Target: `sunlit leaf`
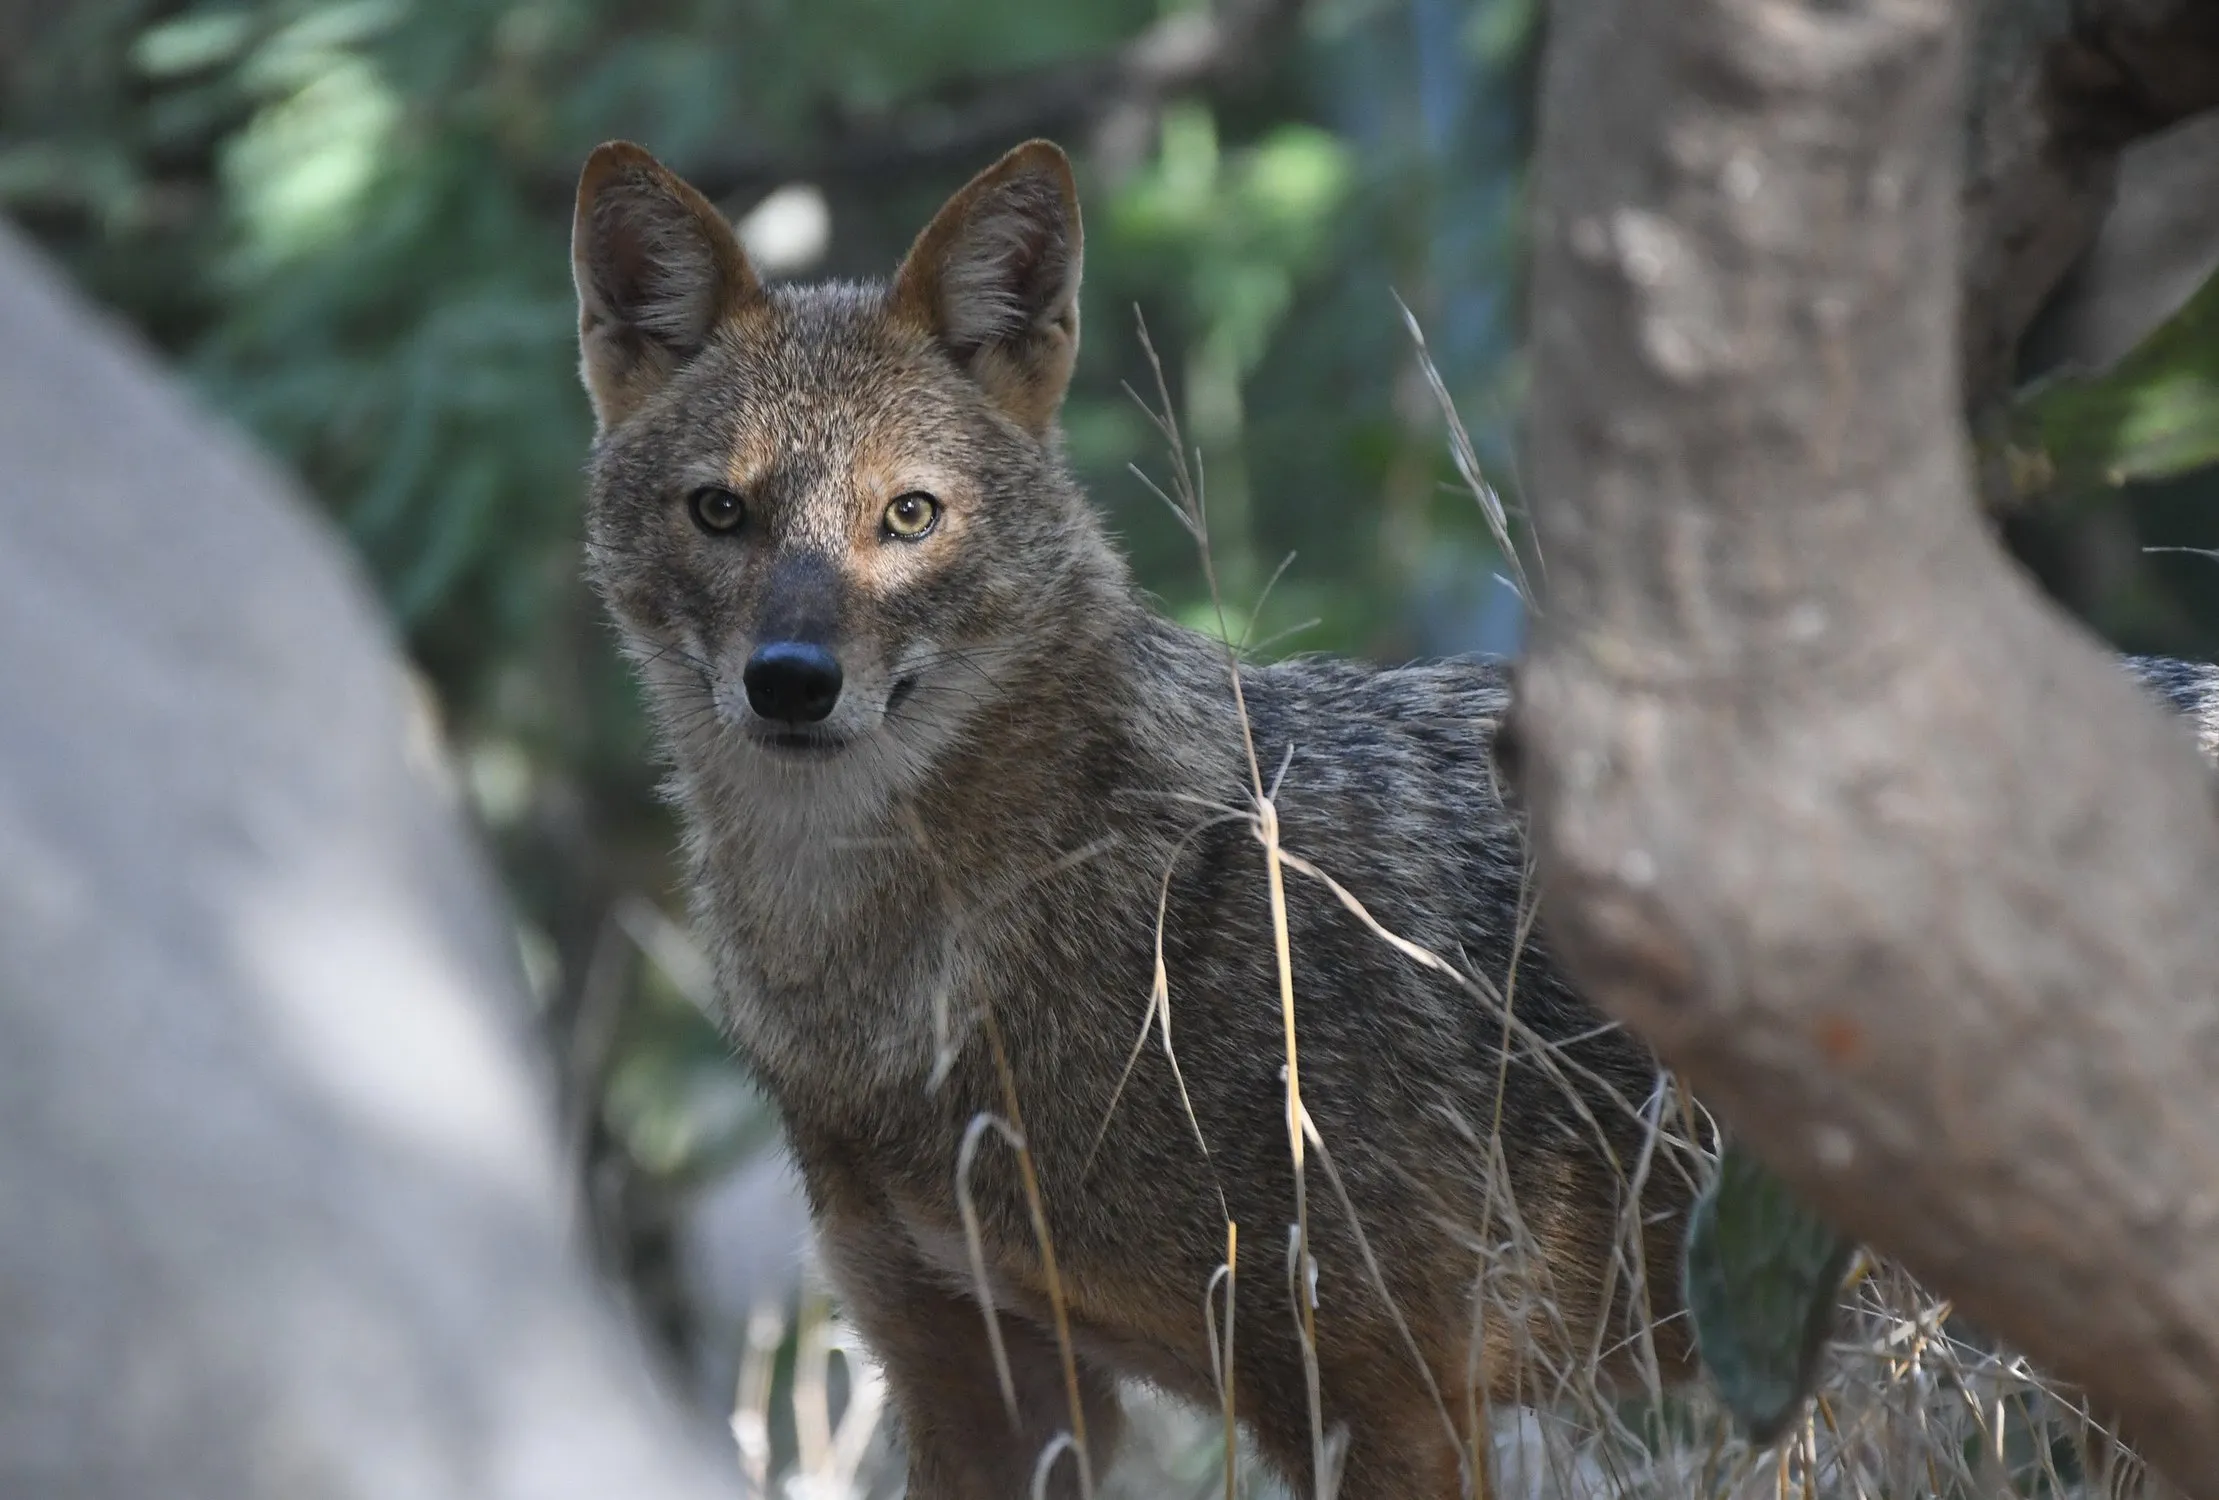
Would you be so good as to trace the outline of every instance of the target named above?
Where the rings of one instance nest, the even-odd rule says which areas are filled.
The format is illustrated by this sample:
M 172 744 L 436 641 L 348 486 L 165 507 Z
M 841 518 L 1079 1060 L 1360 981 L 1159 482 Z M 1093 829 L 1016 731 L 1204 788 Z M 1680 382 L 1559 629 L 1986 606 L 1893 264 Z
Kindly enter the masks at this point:
M 156 25 L 140 35 L 131 52 L 131 62 L 149 78 L 163 78 L 194 73 L 232 61 L 242 52 L 253 33 L 254 16 L 243 10 L 191 13 Z
M 2219 274 L 2215 274 L 2178 310 L 2108 371 L 2090 375 L 2065 375 L 2044 382 L 2022 395 L 2011 414 L 2005 459 L 2013 490 L 2022 495 L 2044 492 L 2074 493 L 2175 476 L 2219 462 Z

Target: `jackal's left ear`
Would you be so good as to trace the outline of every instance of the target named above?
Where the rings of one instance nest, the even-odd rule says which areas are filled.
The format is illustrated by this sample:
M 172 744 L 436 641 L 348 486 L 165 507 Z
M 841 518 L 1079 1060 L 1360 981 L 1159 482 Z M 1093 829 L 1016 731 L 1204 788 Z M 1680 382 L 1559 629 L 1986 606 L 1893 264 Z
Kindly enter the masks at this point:
M 1020 145 L 954 195 L 917 239 L 896 275 L 891 296 L 894 311 L 931 331 L 1001 407 L 1031 432 L 1044 432 L 1053 421 L 1069 381 L 1078 348 L 1082 233 L 1075 183 L 1066 154 L 1049 141 L 1037 140 Z
M 581 373 L 602 430 L 622 420 L 700 351 L 717 322 L 764 294 L 731 225 L 707 199 L 640 147 L 627 142 L 609 142 L 594 150 L 583 169 L 576 198 L 572 246 L 573 273 L 580 309 Z

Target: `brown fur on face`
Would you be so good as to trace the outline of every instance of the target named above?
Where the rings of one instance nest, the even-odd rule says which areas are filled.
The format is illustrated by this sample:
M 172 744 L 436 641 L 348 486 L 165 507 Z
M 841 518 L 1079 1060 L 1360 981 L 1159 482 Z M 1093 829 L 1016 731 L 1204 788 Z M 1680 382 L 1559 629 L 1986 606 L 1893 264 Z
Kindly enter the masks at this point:
M 1081 231 L 1068 165 L 1055 147 L 1033 142 L 982 174 L 933 219 L 889 284 L 762 287 L 720 218 L 634 147 L 606 146 L 587 164 L 577 222 L 584 374 L 602 426 L 590 468 L 589 569 L 643 675 L 685 820 L 697 922 L 715 957 L 730 1035 L 779 1104 L 844 1305 L 886 1363 L 920 1500 L 1028 1495 L 1035 1458 L 1070 1422 L 1041 1256 L 1019 1174 L 995 1135 L 971 1166 L 987 1286 L 975 1282 L 954 1187 L 962 1143 L 982 1114 L 1007 1112 L 985 1019 L 1005 1049 L 1065 1293 L 1096 1470 L 1114 1446 L 1117 1381 L 1139 1376 L 1215 1408 L 1203 1303 L 1233 1218 L 1242 1227 L 1235 1399 L 1251 1437 L 1297 1487 L 1310 1488 L 1311 1410 L 1283 1258 L 1294 1205 L 1269 888 L 1251 825 L 1246 743 L 1222 648 L 1151 613 L 1063 462 L 1055 419 L 1077 350 Z M 1606 1379 L 1689 1368 L 1672 1269 L 1693 1153 L 1659 1150 L 1638 1205 L 1618 1186 L 1644 1147 L 1656 1071 L 1646 1052 L 1583 1005 L 1523 934 L 1524 847 L 1489 758 L 1506 686 L 1492 663 L 1376 669 L 1312 660 L 1241 671 L 1246 711 L 1288 847 L 1324 867 L 1385 926 L 1477 976 L 1462 986 L 1406 959 L 1317 884 L 1294 876 L 1287 892 L 1305 1101 L 1355 1208 L 1353 1218 L 1314 1167 L 1308 1178 L 1323 1422 L 1347 1433 L 1347 1500 L 1457 1493 L 1473 1470 L 1459 1433 L 1468 1398 L 1546 1399 L 1600 1355 Z M 746 687 L 750 659 L 793 642 L 838 659 L 840 698 L 820 723 L 767 728 Z M 1161 945 L 1182 1071 L 1148 1043 L 1161 902 Z M 689 497 L 708 486 L 741 496 L 746 521 L 719 533 L 695 523 Z M 889 536 L 887 505 L 921 491 L 941 507 L 927 535 Z M 1007 1335 L 1019 1410 L 1004 1412 L 981 1295 Z M 1475 1311 L 1475 1286 L 1523 1291 Z M 1515 980 L 1511 1023 L 1487 995 Z

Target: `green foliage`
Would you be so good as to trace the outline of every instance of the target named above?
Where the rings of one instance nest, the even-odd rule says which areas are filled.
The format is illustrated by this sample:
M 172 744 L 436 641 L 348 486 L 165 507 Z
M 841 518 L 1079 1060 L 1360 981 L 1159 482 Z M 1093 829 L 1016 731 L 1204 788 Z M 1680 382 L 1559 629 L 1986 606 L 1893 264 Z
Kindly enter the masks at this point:
M 1323 130 L 1300 124 L 1278 125 L 1242 153 L 1221 150 L 1214 116 L 1207 106 L 1191 102 L 1166 113 L 1158 158 L 1113 197 L 1107 217 L 1111 253 L 1172 291 L 1189 340 L 1183 375 L 1185 431 L 1218 461 L 1210 465 L 1208 488 L 1213 552 L 1230 610 L 1247 622 L 1248 603 L 1263 581 L 1254 537 L 1249 473 L 1243 459 L 1246 386 L 1295 304 L 1299 285 L 1328 248 L 1334 214 L 1345 200 L 1353 163 L 1347 145 Z M 1181 613 L 1197 628 L 1215 628 L 1217 612 L 1199 595 Z
M 1156 16 L 1152 5 L 1124 0 L 1046 7 L 1006 0 L 710 6 L 582 0 L 238 0 L 183 5 L 95 0 L 43 34 L 11 84 L 0 151 L 0 196 L 191 369 L 211 395 L 300 471 L 348 529 L 462 725 L 579 747 L 581 727 L 498 695 L 505 672 L 573 614 L 576 474 L 589 426 L 573 373 L 565 214 L 570 174 L 592 141 L 621 133 L 646 141 L 680 168 L 811 159 L 820 122 L 908 111 L 924 119 L 962 106 L 976 79 L 1114 47 Z M 1391 334 L 1390 272 L 1351 185 L 1409 150 L 1391 136 L 1369 144 L 1291 113 L 1282 97 L 1226 137 L 1218 106 L 1197 99 L 1171 106 L 1151 157 L 1113 180 L 1090 182 L 1090 354 L 1070 407 L 1074 451 L 1175 608 L 1199 603 L 1199 575 L 1123 468 L 1160 457 L 1121 384 L 1137 375 L 1130 310 L 1149 312 L 1208 467 L 1222 572 L 1239 609 L 1263 582 L 1262 548 L 1300 547 L 1276 624 L 1306 610 L 1338 627 L 1298 643 L 1355 645 L 1393 597 L 1346 538 L 1351 512 L 1309 508 L 1339 534 L 1278 536 L 1295 510 L 1251 497 L 1288 467 L 1353 497 L 1416 449 L 1438 470 L 1436 433 L 1389 411 L 1389 371 L 1375 366 L 1356 399 L 1251 470 L 1255 428 L 1279 410 L 1251 411 L 1251 387 L 1321 276 L 1357 272 L 1370 296 L 1332 316 L 1368 315 Z M 965 164 L 935 165 L 917 182 L 830 184 L 838 214 L 832 270 L 880 271 Z M 1525 10 L 1496 0 L 1467 11 L 1474 45 L 1494 56 L 1531 29 Z M 634 746 L 637 726 L 615 724 L 593 751 L 606 771 Z M 1393 31 L 1391 14 L 1330 21 L 1337 28 Z
M 2175 478 L 2219 462 L 2219 275 L 2214 275 L 2179 309 L 2107 372 L 2066 374 L 2030 389 L 2015 403 L 2005 456 L 2015 488 L 2023 493 L 2049 491 L 2084 494 L 2137 481 Z

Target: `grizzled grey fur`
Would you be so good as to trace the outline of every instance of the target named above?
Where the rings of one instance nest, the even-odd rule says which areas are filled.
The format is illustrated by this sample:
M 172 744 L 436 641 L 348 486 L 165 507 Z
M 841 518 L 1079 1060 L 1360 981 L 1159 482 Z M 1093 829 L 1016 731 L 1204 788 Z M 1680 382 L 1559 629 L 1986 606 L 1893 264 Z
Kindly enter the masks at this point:
M 2150 687 L 2189 722 L 2207 759 L 2219 761 L 2219 665 L 2154 657 L 2129 657 L 2126 664 Z

